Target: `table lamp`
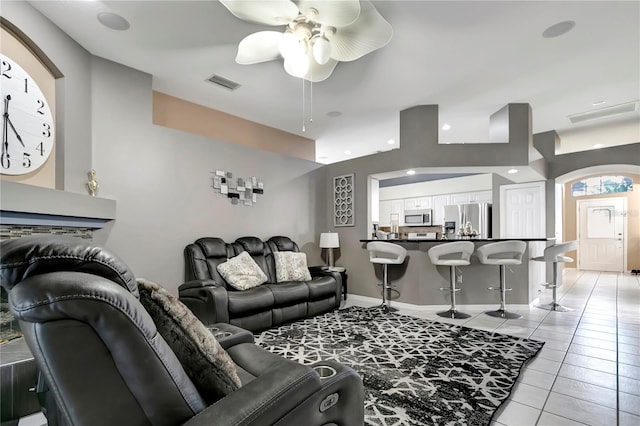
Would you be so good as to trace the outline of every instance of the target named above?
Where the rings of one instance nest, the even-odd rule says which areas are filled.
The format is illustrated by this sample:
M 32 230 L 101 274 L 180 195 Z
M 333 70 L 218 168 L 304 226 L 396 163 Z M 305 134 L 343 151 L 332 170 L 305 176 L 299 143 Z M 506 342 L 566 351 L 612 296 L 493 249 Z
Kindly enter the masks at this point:
M 329 249 L 328 254 L 328 258 L 329 266 L 332 267 L 334 266 L 334 261 L 333 248 L 339 248 L 339 233 L 326 232 L 328 233 L 321 233 L 319 247 L 321 248 L 325 248 Z

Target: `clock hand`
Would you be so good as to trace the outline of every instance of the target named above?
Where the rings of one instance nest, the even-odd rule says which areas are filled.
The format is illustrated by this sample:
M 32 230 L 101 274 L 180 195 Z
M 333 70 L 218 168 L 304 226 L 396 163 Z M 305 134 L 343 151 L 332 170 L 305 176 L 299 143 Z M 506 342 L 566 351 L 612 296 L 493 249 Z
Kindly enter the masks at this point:
M 8 133 L 7 129 L 8 115 L 8 103 L 11 98 L 8 94 L 4 101 L 3 126 L 2 143 L 2 150 L 3 154 L 6 153 L 8 158 Z
M 11 127 L 16 137 L 23 147 L 26 147 L 21 137 L 18 133 L 10 119 L 8 111 L 9 107 L 9 101 L 11 100 L 11 96 L 7 95 L 4 101 L 4 112 L 3 116 L 4 122 L 3 133 L 3 137 L 4 143 L 8 145 L 7 137 L 6 132 L 7 134 L 7 129 L 6 124 L 8 123 Z
M 26 147 L 20 136 L 17 132 L 14 126 L 8 116 L 7 116 L 6 120 L 7 120 L 12 129 L 15 134 L 16 137 L 23 147 Z

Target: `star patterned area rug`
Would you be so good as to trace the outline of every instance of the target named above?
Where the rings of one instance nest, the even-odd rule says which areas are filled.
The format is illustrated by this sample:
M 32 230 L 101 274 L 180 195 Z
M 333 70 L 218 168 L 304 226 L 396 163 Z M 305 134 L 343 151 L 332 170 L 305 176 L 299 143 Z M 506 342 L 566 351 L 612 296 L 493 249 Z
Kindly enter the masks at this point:
M 323 360 L 333 360 L 349 366 L 358 372 L 363 381 L 365 389 L 365 425 L 489 425 L 496 410 L 508 397 L 524 364 L 542 348 L 543 342 L 500 334 L 387 312 L 377 308 L 351 307 L 271 329 L 255 335 L 256 344 L 270 351 L 303 364 L 310 364 Z

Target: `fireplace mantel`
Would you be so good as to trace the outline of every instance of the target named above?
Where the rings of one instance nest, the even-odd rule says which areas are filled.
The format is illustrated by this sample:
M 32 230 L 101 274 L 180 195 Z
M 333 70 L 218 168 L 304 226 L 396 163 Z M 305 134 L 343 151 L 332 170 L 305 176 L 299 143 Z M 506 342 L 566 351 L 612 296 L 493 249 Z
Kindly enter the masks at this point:
M 116 200 L 103 198 L 23 184 L 9 181 L 2 181 L 0 185 L 0 225 L 38 225 L 101 228 L 108 222 L 115 219 L 116 213 Z

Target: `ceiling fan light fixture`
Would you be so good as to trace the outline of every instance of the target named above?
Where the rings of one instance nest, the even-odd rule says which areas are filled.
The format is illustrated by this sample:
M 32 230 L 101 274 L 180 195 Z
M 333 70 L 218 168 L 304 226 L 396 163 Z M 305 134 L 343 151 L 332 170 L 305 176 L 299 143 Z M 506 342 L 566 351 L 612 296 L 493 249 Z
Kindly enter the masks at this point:
M 301 78 L 305 76 L 309 72 L 310 64 L 309 55 L 302 55 L 296 55 L 289 57 L 285 57 L 284 62 L 284 68 L 290 75 Z
M 287 59 L 306 55 L 306 49 L 307 51 L 306 41 L 302 38 L 297 33 L 286 31 L 282 36 L 279 42 L 278 47 L 281 54 L 283 58 Z
M 319 64 L 324 65 L 329 61 L 331 54 L 331 46 L 327 38 L 323 36 L 318 36 L 313 39 L 313 44 L 312 51 L 314 60 Z

